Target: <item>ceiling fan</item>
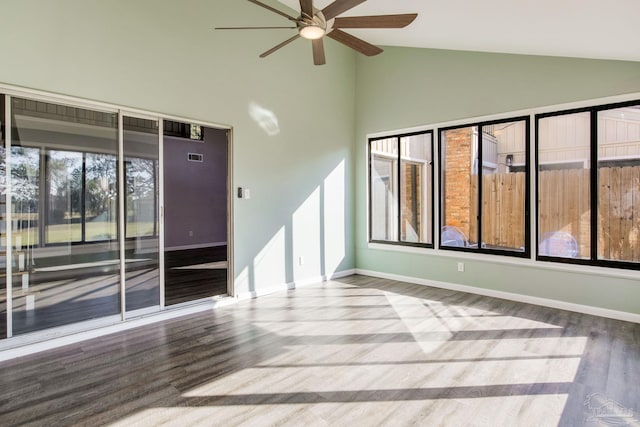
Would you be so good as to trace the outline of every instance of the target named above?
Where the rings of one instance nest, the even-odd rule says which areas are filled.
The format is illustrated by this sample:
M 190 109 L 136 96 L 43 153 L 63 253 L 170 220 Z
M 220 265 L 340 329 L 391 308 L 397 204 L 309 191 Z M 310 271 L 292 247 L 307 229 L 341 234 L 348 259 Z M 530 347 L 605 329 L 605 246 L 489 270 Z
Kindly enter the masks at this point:
M 301 37 L 312 41 L 312 46 L 314 65 L 322 65 L 326 63 L 323 39 L 325 35 L 367 56 L 372 56 L 382 53 L 382 49 L 341 30 L 341 29 L 388 28 L 404 28 L 416 19 L 417 14 L 403 14 L 372 16 L 362 16 L 338 17 L 343 13 L 366 1 L 367 0 L 336 0 L 321 10 L 314 7 L 313 0 L 300 0 L 300 16 L 296 18 L 257 0 L 247 0 L 253 3 L 292 21 L 296 26 L 280 27 L 217 27 L 216 30 L 257 29 L 296 29 L 299 33 L 261 54 L 262 59 Z

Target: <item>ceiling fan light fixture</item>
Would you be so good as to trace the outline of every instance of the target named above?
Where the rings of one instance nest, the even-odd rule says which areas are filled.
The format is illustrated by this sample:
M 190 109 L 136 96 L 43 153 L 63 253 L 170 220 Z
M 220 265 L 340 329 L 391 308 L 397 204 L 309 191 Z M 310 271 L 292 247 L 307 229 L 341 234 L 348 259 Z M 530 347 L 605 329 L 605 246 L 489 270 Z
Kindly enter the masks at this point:
M 300 6 L 300 14 L 296 17 L 284 12 L 265 3 L 261 0 L 247 0 L 252 3 L 289 20 L 295 27 L 256 26 L 252 27 L 220 27 L 215 29 L 271 29 L 280 28 L 297 29 L 297 34 L 258 56 L 263 59 L 299 38 L 303 38 L 311 41 L 314 65 L 322 65 L 326 64 L 323 37 L 326 36 L 366 56 L 373 56 L 382 53 L 382 49 L 344 31 L 341 29 L 352 29 L 403 28 L 412 23 L 418 15 L 414 13 L 383 15 L 341 17 L 342 14 L 367 1 L 368 0 L 323 0 L 329 5 L 320 10 L 313 5 L 319 0 L 299 0 Z
M 299 32 L 300 36 L 306 39 L 312 40 L 316 40 L 321 38 L 326 34 L 326 29 L 318 25 L 307 25 L 300 28 Z

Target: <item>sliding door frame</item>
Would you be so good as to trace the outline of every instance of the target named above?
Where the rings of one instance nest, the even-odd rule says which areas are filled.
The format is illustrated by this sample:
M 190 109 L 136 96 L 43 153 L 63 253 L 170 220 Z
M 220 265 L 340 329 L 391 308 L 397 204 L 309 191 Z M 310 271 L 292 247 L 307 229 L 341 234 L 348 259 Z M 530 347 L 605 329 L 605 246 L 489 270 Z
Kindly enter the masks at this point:
M 233 128 L 227 125 L 121 106 L 62 95 L 53 94 L 37 90 L 17 87 L 0 83 L 0 93 L 4 95 L 5 111 L 5 126 L 6 206 L 6 277 L 4 283 L 6 290 L 6 317 L 7 333 L 6 339 L 0 340 L 0 351 L 17 346 L 44 341 L 62 336 L 80 332 L 86 332 L 106 326 L 116 326 L 126 321 L 143 315 L 154 314 L 181 308 L 177 306 L 166 307 L 165 302 L 165 277 L 164 273 L 165 261 L 164 248 L 165 244 L 164 189 L 164 120 L 172 120 L 196 124 L 226 131 L 227 155 L 226 161 L 227 167 L 227 296 L 234 297 L 233 270 L 233 202 Z M 11 105 L 13 97 L 17 97 L 74 107 L 101 111 L 116 114 L 118 118 L 118 144 L 117 149 L 118 169 L 118 216 L 120 283 L 120 313 L 99 318 L 41 330 L 14 336 L 12 320 L 13 315 L 12 268 L 11 261 L 13 254 L 12 227 L 11 148 Z M 159 311 L 143 313 L 140 309 L 126 314 L 126 255 L 125 216 L 124 149 L 124 133 L 123 116 L 158 121 L 158 210 L 159 280 L 160 284 Z
M 11 154 L 12 125 L 11 118 L 11 95 L 5 93 L 5 115 L 4 119 L 5 129 L 5 161 L 5 237 L 6 241 L 5 258 L 5 269 L 6 313 L 6 335 L 7 339 L 13 337 L 13 275 L 12 267 L 13 249 L 12 226 L 12 200 L 11 169 L 12 165 Z

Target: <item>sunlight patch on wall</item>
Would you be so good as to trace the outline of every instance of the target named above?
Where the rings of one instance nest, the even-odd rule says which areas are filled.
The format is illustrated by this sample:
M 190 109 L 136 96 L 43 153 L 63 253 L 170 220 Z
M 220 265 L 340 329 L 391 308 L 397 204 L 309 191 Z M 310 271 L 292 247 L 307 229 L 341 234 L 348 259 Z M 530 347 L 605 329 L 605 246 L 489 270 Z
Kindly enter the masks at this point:
M 253 265 L 254 273 L 254 283 L 263 286 L 282 284 L 287 282 L 286 277 L 286 256 L 285 227 L 283 226 L 276 232 L 269 242 L 265 245 L 254 259 Z
M 340 269 L 340 265 L 345 256 L 345 244 L 346 240 L 345 231 L 345 188 L 346 184 L 344 160 L 343 159 L 324 180 L 324 210 L 323 214 L 324 220 L 324 252 L 325 266 L 323 274 L 329 276 Z
M 318 186 L 307 198 L 294 213 L 292 217 L 292 232 L 294 276 L 294 280 L 298 280 L 320 275 L 321 265 L 320 253 L 321 247 L 320 235 L 321 229 L 321 223 L 324 219 L 320 216 L 320 189 Z
M 249 115 L 268 136 L 274 136 L 280 134 L 280 129 L 278 119 L 274 112 L 263 107 L 252 100 L 249 104 L 248 111 Z
M 250 281 L 249 268 L 245 266 L 235 279 L 234 282 L 234 286 L 236 295 L 241 292 L 245 292 L 250 289 Z

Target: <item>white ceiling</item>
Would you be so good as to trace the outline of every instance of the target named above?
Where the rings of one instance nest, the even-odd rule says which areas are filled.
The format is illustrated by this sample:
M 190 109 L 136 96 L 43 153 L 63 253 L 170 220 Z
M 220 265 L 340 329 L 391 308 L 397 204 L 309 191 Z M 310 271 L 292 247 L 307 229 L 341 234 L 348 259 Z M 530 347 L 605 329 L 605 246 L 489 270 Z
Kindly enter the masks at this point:
M 419 17 L 409 26 L 403 29 L 346 30 L 352 34 L 376 45 L 398 46 L 526 54 L 640 61 L 640 0 L 399 0 L 369 0 L 340 16 L 357 16 L 417 12 Z M 299 0 L 278 0 L 283 3 L 299 11 Z M 321 10 L 333 0 L 314 0 L 314 6 Z

